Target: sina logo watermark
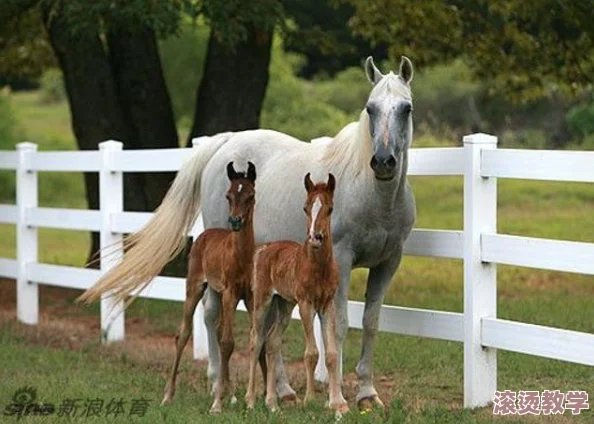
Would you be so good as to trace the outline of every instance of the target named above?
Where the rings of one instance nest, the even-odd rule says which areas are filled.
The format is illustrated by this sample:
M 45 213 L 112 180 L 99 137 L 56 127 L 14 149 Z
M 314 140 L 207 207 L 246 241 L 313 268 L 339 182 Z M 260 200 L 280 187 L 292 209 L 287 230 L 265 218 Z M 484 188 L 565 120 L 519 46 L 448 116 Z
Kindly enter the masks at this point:
M 19 419 L 24 416 L 45 416 L 53 414 L 55 410 L 55 406 L 50 403 L 46 403 L 36 402 L 37 396 L 36 389 L 30 386 L 26 386 L 16 390 L 12 397 L 12 402 L 5 406 L 4 416 L 14 416 Z

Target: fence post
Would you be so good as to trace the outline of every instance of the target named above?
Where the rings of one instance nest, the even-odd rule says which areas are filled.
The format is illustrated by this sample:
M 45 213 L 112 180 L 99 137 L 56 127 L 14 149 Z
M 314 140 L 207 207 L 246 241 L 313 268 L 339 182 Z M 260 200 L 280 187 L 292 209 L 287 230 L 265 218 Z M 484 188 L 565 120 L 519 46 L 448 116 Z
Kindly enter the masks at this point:
M 101 153 L 101 169 L 99 175 L 99 199 L 101 218 L 100 243 L 101 252 L 100 259 L 102 273 L 106 272 L 117 264 L 123 256 L 123 239 L 121 234 L 111 232 L 111 214 L 123 211 L 123 173 L 111 170 L 111 152 L 122 151 L 122 143 L 112 140 L 99 143 L 99 149 Z M 115 303 L 108 293 L 102 295 L 100 306 L 101 326 L 101 339 L 103 343 L 124 340 L 125 330 L 123 302 Z
M 16 144 L 18 155 L 18 162 L 16 176 L 16 200 L 18 213 L 17 222 L 17 256 L 18 268 L 16 292 L 17 302 L 17 320 L 27 324 L 37 324 L 39 317 L 39 289 L 36 283 L 28 281 L 27 274 L 27 265 L 38 261 L 38 235 L 37 228 L 27 226 L 26 221 L 27 209 L 38 207 L 38 177 L 36 171 L 28 169 L 30 158 L 37 152 L 37 144 L 28 142 Z
M 208 358 L 208 340 L 206 328 L 204 321 L 204 302 L 199 302 L 197 307 L 193 316 L 193 356 L 195 360 L 203 360 Z M 191 231 L 192 240 L 195 240 L 203 230 L 202 216 L 199 215 L 194 226 Z M 209 137 L 199 137 L 192 140 L 193 149 L 197 149 L 200 144 L 207 141 Z
M 495 149 L 497 145 L 497 137 L 479 133 L 463 137 L 465 156 L 464 195 L 464 406 L 472 408 L 486 405 L 492 402 L 497 385 L 497 366 L 496 349 L 481 347 L 481 321 L 483 317 L 496 317 L 496 264 L 481 262 L 481 233 L 496 233 L 497 203 L 497 187 L 495 178 L 485 178 L 481 176 L 481 151 L 489 149 Z

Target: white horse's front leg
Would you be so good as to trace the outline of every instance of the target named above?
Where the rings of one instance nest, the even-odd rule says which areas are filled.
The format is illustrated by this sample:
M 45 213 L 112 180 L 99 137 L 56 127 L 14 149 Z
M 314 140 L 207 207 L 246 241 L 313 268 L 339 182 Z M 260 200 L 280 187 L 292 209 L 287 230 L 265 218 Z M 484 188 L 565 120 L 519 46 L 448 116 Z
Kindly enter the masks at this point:
M 337 342 L 339 378 L 341 382 L 343 373 L 342 354 L 343 344 L 347 334 L 348 326 L 348 290 L 350 279 L 352 261 L 351 257 L 340 253 L 340 249 L 335 247 L 335 254 L 339 269 L 339 276 L 340 280 L 339 287 L 335 296 L 336 318 L 336 336 Z M 319 338 L 317 333 L 316 336 L 317 346 L 320 354 L 315 370 L 315 380 L 324 383 L 328 382 L 328 371 L 324 360 L 325 352 L 325 348 L 321 338 L 322 333 L 320 327 Z M 316 328 L 318 326 L 316 321 Z
M 359 382 L 359 391 L 356 399 L 360 408 L 366 409 L 374 404 L 383 407 L 383 404 L 374 386 L 373 379 L 373 358 L 375 338 L 378 330 L 379 318 L 384 297 L 387 288 L 400 262 L 401 254 L 389 261 L 371 269 L 369 274 L 366 291 L 364 312 L 363 317 L 363 331 L 361 357 L 356 369 Z
M 208 339 L 208 347 L 209 353 L 207 375 L 210 382 L 212 383 L 211 394 L 216 393 L 216 384 L 220 371 L 220 356 L 217 333 L 217 322 L 219 315 L 221 303 L 221 298 L 220 294 L 208 287 L 204 300 L 204 320 L 207 331 Z

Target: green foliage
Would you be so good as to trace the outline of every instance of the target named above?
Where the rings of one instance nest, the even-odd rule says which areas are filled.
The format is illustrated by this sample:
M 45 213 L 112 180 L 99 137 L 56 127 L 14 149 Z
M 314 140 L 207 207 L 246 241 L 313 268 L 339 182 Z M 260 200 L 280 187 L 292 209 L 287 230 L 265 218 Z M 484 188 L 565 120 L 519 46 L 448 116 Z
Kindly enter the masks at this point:
M 585 104 L 577 105 L 570 109 L 567 114 L 567 122 L 570 130 L 572 131 L 573 135 L 581 139 L 591 134 L 594 134 L 594 98 L 592 98 L 589 103 Z
M 66 95 L 63 78 L 61 71 L 56 68 L 51 68 L 44 72 L 41 78 L 40 83 L 41 94 L 40 97 L 41 101 L 47 104 L 60 102 L 66 100 Z
M 284 19 L 285 15 L 281 0 L 253 0 L 248 2 L 240 0 L 229 0 L 225 1 L 215 0 L 202 0 L 200 3 L 203 14 L 213 31 L 218 40 L 227 45 L 233 48 L 247 39 L 250 28 L 257 28 L 262 31 L 271 29 L 278 25 L 284 25 Z
M 0 28 L 0 69 L 0 75 L 15 78 L 25 78 L 33 80 L 40 77 L 45 69 L 56 65 L 55 59 L 42 27 L 39 9 L 30 9 L 16 17 L 3 19 Z M 8 5 L 0 5 L 0 11 L 4 11 L 3 7 Z
M 349 23 L 355 32 L 376 43 L 384 42 L 389 43 L 391 56 L 396 59 L 402 54 L 409 55 L 417 65 L 433 64 L 447 62 L 454 57 L 462 57 L 469 65 L 474 77 L 491 83 L 496 90 L 514 101 L 525 101 L 547 96 L 551 90 L 571 92 L 590 86 L 594 67 L 594 27 L 590 24 L 594 18 L 594 9 L 590 0 L 578 0 L 570 2 L 551 0 L 505 1 L 461 0 L 414 2 L 399 0 L 378 3 L 361 0 L 339 0 L 353 5 L 356 11 Z
M 372 87 L 369 83 L 361 66 L 356 66 L 344 70 L 336 74 L 333 78 L 316 80 L 315 84 L 323 99 L 329 104 L 342 111 L 354 119 L 358 119 L 358 116 L 364 107 Z
M 14 146 L 19 140 L 21 130 L 11 104 L 10 90 L 5 88 L 0 91 L 0 150 L 14 150 Z M 13 203 L 15 198 L 15 173 L 12 171 L 0 171 L 0 203 Z
M 349 116 L 343 111 L 327 103 L 315 84 L 299 78 L 295 75 L 303 62 L 299 56 L 282 52 L 278 43 L 275 43 L 270 70 L 270 80 L 263 107 L 261 118 L 261 126 L 284 132 L 303 140 L 308 140 L 320 136 L 335 135 L 339 129 L 349 122 Z
M 185 23 L 177 35 L 168 38 L 160 43 L 160 51 L 164 74 L 172 101 L 175 116 L 180 126 L 185 127 L 190 127 L 196 100 L 196 91 L 202 75 L 208 44 L 209 28 L 197 22 L 193 24 Z

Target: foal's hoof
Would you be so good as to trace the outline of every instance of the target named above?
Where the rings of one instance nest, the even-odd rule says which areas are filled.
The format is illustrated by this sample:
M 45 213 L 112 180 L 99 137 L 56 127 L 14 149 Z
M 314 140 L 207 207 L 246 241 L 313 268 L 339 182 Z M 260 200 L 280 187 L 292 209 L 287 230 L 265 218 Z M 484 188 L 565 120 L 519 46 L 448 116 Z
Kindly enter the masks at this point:
M 246 404 L 248 409 L 254 409 L 256 401 L 255 396 L 251 395 L 248 393 L 246 393 L 245 400 Z
M 161 405 L 162 406 L 168 405 L 171 404 L 173 396 L 173 394 L 166 392 L 162 400 Z
M 295 393 L 291 393 L 284 396 L 280 398 L 280 402 L 283 406 L 287 406 L 289 407 L 293 406 L 297 406 L 301 404 L 301 400 L 299 398 Z
M 362 398 L 357 402 L 359 410 L 363 411 L 367 410 L 371 410 L 375 407 L 384 408 L 384 404 L 381 400 L 378 395 L 373 395 L 375 396 L 366 397 Z
M 215 414 L 219 414 L 222 412 L 222 408 L 220 402 L 215 402 L 210 409 L 210 414 L 217 415 Z
M 334 405 L 330 405 L 330 408 L 334 410 L 335 412 L 336 417 L 339 418 L 343 416 L 345 414 L 349 412 L 349 408 L 347 403 L 340 403 L 342 404 Z

